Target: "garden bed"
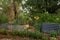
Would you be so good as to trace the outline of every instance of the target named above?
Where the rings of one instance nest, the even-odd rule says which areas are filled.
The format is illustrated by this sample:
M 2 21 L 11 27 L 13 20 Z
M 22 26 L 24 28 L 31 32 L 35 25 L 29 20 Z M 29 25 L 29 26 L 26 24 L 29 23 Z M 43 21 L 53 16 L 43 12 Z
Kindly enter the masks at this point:
M 36 31 L 34 32 L 25 30 L 23 31 L 19 31 L 15 30 L 11 32 L 7 30 L 0 30 L 0 40 L 5 40 L 3 39 L 8 40 L 60 40 L 60 36 L 56 35 L 58 34 L 54 32 L 51 32 L 50 34 L 44 33 L 40 33 L 42 32 Z
M 0 35 L 0 40 L 39 40 L 41 39 L 37 39 L 26 37 L 15 36 L 11 35 L 1 35 L 0 33 L 1 37 Z
M 21 31 L 20 36 L 17 31 L 9 32 L 8 33 L 6 29 L 4 32 L 0 32 L 0 40 L 42 40 L 39 38 L 34 38 L 30 33 L 29 35 L 31 35 L 29 38 L 28 33 L 27 35 L 26 32 L 27 31 Z M 35 37 L 36 37 L 36 36 L 35 35 Z
M 15 30 L 13 31 L 9 31 L 5 29 L 4 30 L 0 30 L 0 39 L 9 39 L 7 40 L 11 39 L 12 40 L 12 39 L 17 40 L 40 40 L 40 36 L 41 38 L 40 33 L 39 31 L 37 35 L 37 32 L 33 32 L 25 30 L 23 31 L 19 31 Z

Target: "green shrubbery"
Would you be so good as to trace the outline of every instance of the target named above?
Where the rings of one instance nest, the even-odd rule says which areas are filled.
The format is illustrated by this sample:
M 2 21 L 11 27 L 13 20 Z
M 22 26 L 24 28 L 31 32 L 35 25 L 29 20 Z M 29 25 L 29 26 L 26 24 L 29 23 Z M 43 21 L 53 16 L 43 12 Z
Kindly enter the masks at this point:
M 29 17 L 29 14 L 21 12 L 15 20 L 13 24 L 16 24 L 14 25 L 18 24 L 23 25 L 29 23 L 29 21 L 33 20 Z
M 41 14 L 39 15 L 40 19 L 39 18 L 40 22 L 50 22 L 59 23 L 60 21 L 59 22 L 60 19 L 58 15 L 60 14 L 55 14 L 43 13 L 45 14 Z
M 42 33 L 35 31 L 37 32 L 32 33 L 32 37 L 37 38 L 42 38 Z
M 15 30 L 10 33 L 15 36 L 27 37 L 36 38 L 37 39 L 42 38 L 42 33 L 41 33 L 37 31 L 34 32 L 28 31 L 23 30 L 25 31 L 19 31 Z M 9 32 L 6 30 L 0 30 L 0 33 L 4 35 L 7 35 Z
M 34 19 L 33 22 L 34 27 L 38 30 L 40 30 L 41 24 L 41 23 L 45 22 L 46 23 L 60 23 L 60 14 L 59 13 L 55 14 L 44 13 L 41 14 L 41 13 L 34 16 L 38 16 L 40 18 L 37 20 Z
M 14 31 L 13 30 L 11 34 L 15 36 L 18 35 L 19 32 L 15 30 Z
M 51 37 L 50 40 L 57 40 L 57 38 L 55 37 Z
M 42 37 L 42 40 L 48 40 L 48 38 L 46 37 Z
M 42 33 L 35 31 L 37 32 L 25 31 L 20 31 L 19 34 L 19 36 L 26 37 L 24 36 L 28 37 L 37 38 L 42 38 Z
M 15 30 L 11 32 L 12 35 L 14 36 L 27 37 L 33 38 L 36 39 L 48 40 L 48 37 L 49 36 L 49 37 L 52 37 L 52 39 L 56 38 L 57 34 L 56 32 L 52 32 L 51 31 L 50 36 L 48 35 L 48 36 L 47 36 L 42 35 L 45 34 L 38 31 L 33 32 L 24 30 L 25 31 L 19 31 Z M 0 34 L 1 34 L 5 35 L 10 34 L 10 31 L 9 33 L 6 29 L 4 30 L 0 30 Z
M 0 33 L 4 35 L 7 35 L 8 34 L 8 30 L 4 29 L 5 30 L 0 30 Z
M 0 13 L 0 24 L 5 23 L 9 22 L 8 21 L 9 15 Z
M 52 32 L 54 31 L 50 32 L 50 35 L 51 37 L 55 37 L 59 34 L 56 32 Z
M 19 34 L 19 36 L 26 37 L 27 35 L 27 31 L 20 31 Z

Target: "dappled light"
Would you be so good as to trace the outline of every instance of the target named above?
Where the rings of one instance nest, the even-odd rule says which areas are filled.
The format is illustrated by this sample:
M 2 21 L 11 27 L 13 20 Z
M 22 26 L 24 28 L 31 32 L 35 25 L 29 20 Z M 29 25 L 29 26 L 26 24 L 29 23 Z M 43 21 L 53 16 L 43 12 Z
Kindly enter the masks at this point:
M 0 40 L 60 40 L 60 0 L 0 0 Z

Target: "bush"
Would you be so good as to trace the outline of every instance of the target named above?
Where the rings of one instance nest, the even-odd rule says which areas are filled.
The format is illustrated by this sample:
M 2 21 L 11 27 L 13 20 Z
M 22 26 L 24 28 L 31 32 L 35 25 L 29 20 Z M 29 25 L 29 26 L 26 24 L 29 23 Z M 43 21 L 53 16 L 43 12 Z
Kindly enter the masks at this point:
M 37 38 L 35 39 L 42 38 L 42 33 L 35 31 L 37 32 L 32 32 L 31 35 L 32 38 Z
M 4 29 L 5 30 L 1 30 L 1 33 L 5 35 L 7 35 L 8 34 L 8 30 Z
M 33 32 L 24 30 L 25 31 L 20 31 L 20 32 L 16 30 L 15 30 L 11 32 L 12 35 L 17 36 L 17 35 L 23 37 L 29 37 L 37 39 L 42 38 L 42 33 L 41 33 L 38 31 Z M 8 31 L 6 30 L 1 31 L 0 29 L 0 33 L 5 34 L 5 35 L 8 34 Z
M 33 24 L 33 25 L 37 31 L 40 31 L 40 23 L 36 22 Z
M 48 38 L 46 37 L 42 37 L 42 40 L 48 40 Z
M 57 32 L 50 32 L 50 36 L 52 37 L 56 37 L 57 36 Z
M 42 33 L 35 31 L 37 32 L 25 31 L 20 31 L 19 34 L 19 36 L 26 37 L 30 37 L 38 39 L 38 38 L 42 38 Z
M 7 23 L 8 21 L 9 16 L 6 14 L 2 14 L 1 12 L 0 17 L 0 23 Z
M 32 36 L 33 32 L 29 31 L 27 31 L 27 36 L 30 37 Z
M 57 40 L 57 38 L 53 37 L 51 37 L 50 40 Z
M 27 31 L 20 31 L 19 34 L 19 36 L 26 37 L 27 33 Z
M 27 37 L 36 38 L 37 39 L 42 38 L 42 33 L 41 33 L 38 31 L 33 32 L 24 30 L 25 31 L 19 31 L 15 30 L 11 32 L 12 35 L 17 36 L 17 35 L 23 37 Z M 0 30 L 0 33 L 6 35 L 8 34 L 8 30 L 4 29 L 6 30 Z
M 29 31 L 28 30 L 27 35 L 28 37 L 37 38 L 35 39 L 42 38 L 42 33 L 41 33 L 38 31 L 33 32 Z
M 17 30 L 13 30 L 15 31 L 12 31 L 12 35 L 16 35 L 14 36 L 18 35 L 19 32 Z
M 16 18 L 13 24 L 22 24 L 20 25 L 26 24 L 32 20 L 28 15 L 24 15 L 25 13 L 23 15 L 23 13 L 19 15 L 18 14 L 18 18 Z
M 0 28 L 0 33 L 1 35 L 2 31 Z

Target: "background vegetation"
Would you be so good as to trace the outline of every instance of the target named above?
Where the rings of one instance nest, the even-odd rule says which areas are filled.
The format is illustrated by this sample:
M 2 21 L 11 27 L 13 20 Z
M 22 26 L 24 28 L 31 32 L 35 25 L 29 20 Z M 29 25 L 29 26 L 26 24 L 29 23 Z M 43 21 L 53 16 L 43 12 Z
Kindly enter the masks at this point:
M 16 15 L 14 16 L 14 22 L 12 24 L 30 24 L 30 25 L 33 25 L 34 27 L 39 30 L 40 27 L 40 25 L 42 22 L 54 22 L 54 23 L 60 23 L 60 1 L 59 0 L 0 0 L 0 23 L 8 23 L 8 20 L 10 16 L 9 16 L 9 12 L 11 12 L 13 16 L 13 12 L 10 11 L 13 10 L 14 11 L 14 15 Z M 12 8 L 12 9 L 11 8 Z M 11 9 L 11 10 L 10 10 Z

